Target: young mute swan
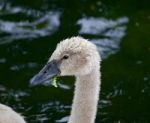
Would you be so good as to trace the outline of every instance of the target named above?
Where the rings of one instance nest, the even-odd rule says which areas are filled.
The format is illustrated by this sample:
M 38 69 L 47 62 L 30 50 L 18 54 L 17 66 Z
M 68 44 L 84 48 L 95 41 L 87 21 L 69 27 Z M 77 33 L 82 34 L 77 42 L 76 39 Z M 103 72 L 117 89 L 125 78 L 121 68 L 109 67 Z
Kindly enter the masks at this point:
M 25 122 L 22 116 L 14 111 L 9 107 L 5 105 L 1 104 L 0 105 L 0 123 L 25 123 Z
M 48 62 L 40 72 L 31 79 L 31 83 L 32 85 L 36 85 L 46 81 L 47 80 L 56 75 L 59 76 L 72 75 L 76 77 L 75 88 L 75 90 L 71 114 L 68 123 L 94 123 L 96 115 L 97 109 L 97 105 L 99 97 L 100 85 L 100 59 L 101 61 L 99 54 L 95 45 L 85 39 L 84 39 L 80 37 L 72 37 L 74 38 L 67 39 L 62 41 L 58 44 L 56 49 L 50 58 Z

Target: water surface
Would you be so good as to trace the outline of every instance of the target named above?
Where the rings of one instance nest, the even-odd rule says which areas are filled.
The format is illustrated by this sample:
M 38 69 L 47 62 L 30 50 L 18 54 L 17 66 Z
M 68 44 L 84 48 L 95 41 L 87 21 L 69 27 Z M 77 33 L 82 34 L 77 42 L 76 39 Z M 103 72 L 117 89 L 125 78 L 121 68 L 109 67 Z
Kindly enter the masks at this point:
M 103 60 L 102 63 L 102 73 L 101 98 L 99 102 L 96 123 L 150 123 L 150 117 L 150 46 L 150 2 L 145 0 L 140 1 L 130 0 L 121 0 L 123 1 L 113 0 L 102 1 L 96 0 L 75 0 L 71 1 L 59 0 L 35 0 L 26 1 L 14 0 L 0 0 L 0 80 L 0 102 L 10 106 L 17 111 L 22 113 L 25 116 L 28 123 L 62 123 L 67 121 L 70 113 L 74 87 L 74 77 L 63 77 L 59 79 L 58 88 L 55 88 L 51 86 L 44 86 L 30 87 L 29 82 L 30 78 L 41 69 L 42 66 L 47 62 L 48 58 L 54 50 L 59 41 L 68 37 L 80 35 L 96 44 Z

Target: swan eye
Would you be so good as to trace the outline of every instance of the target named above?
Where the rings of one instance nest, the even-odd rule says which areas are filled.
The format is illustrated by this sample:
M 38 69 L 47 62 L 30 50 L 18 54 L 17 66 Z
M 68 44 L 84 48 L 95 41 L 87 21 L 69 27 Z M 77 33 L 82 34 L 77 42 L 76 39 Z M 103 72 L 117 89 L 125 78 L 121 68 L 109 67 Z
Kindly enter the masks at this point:
M 64 59 L 68 59 L 70 57 L 68 55 L 64 55 L 63 58 Z

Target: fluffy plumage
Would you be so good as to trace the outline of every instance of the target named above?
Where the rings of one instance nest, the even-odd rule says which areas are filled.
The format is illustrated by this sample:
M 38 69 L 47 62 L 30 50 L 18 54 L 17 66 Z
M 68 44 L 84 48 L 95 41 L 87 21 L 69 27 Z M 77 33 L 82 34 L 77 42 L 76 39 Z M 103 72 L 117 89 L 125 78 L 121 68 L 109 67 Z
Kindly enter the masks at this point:
M 56 49 L 49 60 L 49 61 L 56 60 L 61 62 L 60 67 L 61 74 L 59 74 L 63 76 L 68 75 L 72 75 L 76 76 L 75 89 L 75 93 L 73 101 L 72 109 L 70 118 L 68 123 L 94 123 L 97 109 L 97 105 L 99 97 L 100 85 L 100 62 L 101 60 L 99 54 L 95 45 L 87 40 L 80 37 L 72 37 L 74 38 L 67 39 L 62 41 L 58 44 Z M 63 60 L 64 55 L 65 56 L 69 57 L 68 58 Z
M 94 123 L 97 109 L 97 105 L 99 97 L 100 85 L 100 61 L 101 59 L 95 45 L 87 40 L 80 37 L 74 37 L 62 41 L 57 45 L 56 49 L 50 58 L 48 62 L 40 72 L 33 77 L 30 81 L 32 85 L 36 85 L 42 83 L 56 75 L 64 76 L 67 75 L 71 75 L 76 77 L 75 88 L 75 93 L 73 101 L 72 109 L 70 118 L 69 119 L 68 123 Z
M 87 40 L 80 37 L 72 37 L 72 38 L 61 41 L 57 46 L 56 49 L 49 60 L 50 61 L 55 59 L 56 60 L 61 61 L 60 69 L 61 71 L 61 75 L 77 75 L 88 74 L 93 68 L 97 67 L 99 68 L 100 57 L 98 51 L 97 53 L 97 49 L 95 45 Z M 69 59 L 65 60 L 61 60 L 65 55 L 69 56 Z
M 25 122 L 22 116 L 14 111 L 9 107 L 5 105 L 1 104 L 0 105 L 0 123 L 25 123 Z

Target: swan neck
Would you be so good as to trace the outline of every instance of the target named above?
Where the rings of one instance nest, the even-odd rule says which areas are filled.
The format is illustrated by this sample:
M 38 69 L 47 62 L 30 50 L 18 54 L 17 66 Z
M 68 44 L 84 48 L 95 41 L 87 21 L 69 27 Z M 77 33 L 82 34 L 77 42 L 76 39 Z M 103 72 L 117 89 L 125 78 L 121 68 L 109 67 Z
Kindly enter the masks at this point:
M 76 77 L 75 89 L 75 93 L 73 101 L 72 109 L 70 118 L 68 123 L 94 123 L 96 115 L 97 109 L 97 105 L 99 97 L 100 83 L 100 75 L 99 68 L 97 68 L 93 70 L 92 71 L 90 74 L 79 76 Z

